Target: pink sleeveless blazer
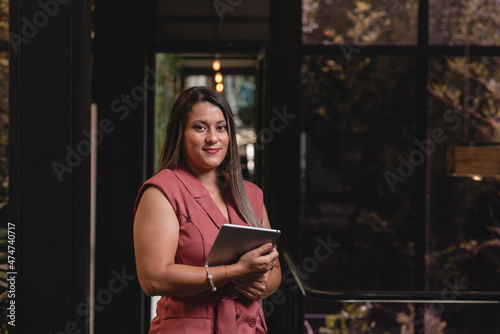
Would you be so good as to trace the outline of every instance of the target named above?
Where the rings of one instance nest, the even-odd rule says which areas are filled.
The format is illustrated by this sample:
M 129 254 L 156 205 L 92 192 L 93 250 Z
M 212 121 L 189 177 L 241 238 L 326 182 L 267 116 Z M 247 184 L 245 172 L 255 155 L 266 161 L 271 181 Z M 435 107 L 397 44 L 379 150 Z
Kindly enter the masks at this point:
M 260 301 L 251 301 L 238 294 L 231 283 L 215 292 L 209 290 L 201 294 L 185 297 L 162 296 L 157 305 L 157 315 L 151 322 L 150 334 L 165 333 L 244 333 L 267 333 L 267 328 L 261 306 Z M 225 223 L 229 223 L 211 197 L 208 191 L 194 174 L 186 167 L 182 166 L 174 170 L 165 169 L 147 181 L 140 189 L 135 205 L 136 210 L 143 192 L 150 186 L 156 186 L 163 192 L 175 211 L 179 222 L 179 240 L 175 261 L 186 265 L 203 266 L 209 251 L 221 226 Z M 263 193 L 255 184 L 245 181 L 245 188 L 253 209 L 262 223 L 263 220 Z M 227 206 L 230 224 L 247 225 L 237 213 L 231 200 L 227 200 Z

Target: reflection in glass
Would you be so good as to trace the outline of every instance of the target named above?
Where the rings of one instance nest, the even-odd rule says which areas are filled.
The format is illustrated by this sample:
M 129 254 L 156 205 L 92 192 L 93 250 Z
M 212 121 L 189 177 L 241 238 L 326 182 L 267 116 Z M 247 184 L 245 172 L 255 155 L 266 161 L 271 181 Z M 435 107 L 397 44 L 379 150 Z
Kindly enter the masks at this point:
M 500 329 L 498 319 L 498 315 L 500 311 L 499 305 L 495 303 L 489 304 L 478 303 L 470 304 L 459 304 L 434 303 L 432 304 L 417 304 L 414 311 L 419 314 L 424 314 L 424 322 L 418 322 L 414 324 L 415 333 L 423 333 L 442 334 L 446 333 L 463 334 L 477 333 L 486 334 L 494 334 L 498 333 Z M 447 298 L 453 297 L 453 292 L 446 291 Z
M 500 7 L 499 1 L 491 0 L 470 0 L 466 1 L 438 0 L 431 0 L 429 3 L 430 8 L 429 19 L 429 44 L 465 45 L 500 45 L 500 23 L 499 19 Z
M 461 303 L 452 304 L 435 302 L 431 304 L 398 302 L 394 303 L 372 302 L 346 303 L 325 302 L 306 300 L 306 307 L 304 327 L 305 333 L 320 334 L 327 333 L 331 334 L 356 333 L 364 334 L 379 333 L 393 333 L 402 334 L 415 333 L 438 334 L 452 333 L 457 334 L 468 334 L 472 333 L 491 334 L 498 333 L 499 327 L 498 321 L 499 305 L 495 303 L 479 303 L 475 304 Z M 447 296 L 452 297 L 453 293 L 447 290 Z
M 305 333 L 316 333 L 320 334 L 327 333 L 336 333 L 340 334 L 349 333 L 414 333 L 408 330 L 412 323 L 413 311 L 414 307 L 410 304 L 374 303 L 369 302 L 351 303 L 318 302 L 320 301 L 306 300 L 305 327 Z
M 353 58 L 349 65 L 343 57 L 306 56 L 303 61 L 302 74 L 302 110 L 303 115 L 302 154 L 302 251 L 304 278 L 312 287 L 329 290 L 412 290 L 414 286 L 414 239 L 416 175 L 410 175 L 402 182 L 391 188 L 385 175 L 388 171 L 397 173 L 399 161 L 398 157 L 415 149 L 416 97 L 415 93 L 416 59 L 412 57 L 392 57 L 386 56 Z M 316 249 L 330 242 L 341 244 L 329 257 L 314 262 Z
M 500 175 L 476 175 L 476 177 L 453 177 L 447 171 L 454 157 L 447 154 L 451 148 L 467 147 L 473 150 L 500 146 L 500 57 L 482 57 L 469 60 L 459 57 L 433 58 L 430 64 L 429 83 L 430 94 L 428 118 L 428 133 L 442 128 L 446 141 L 437 145 L 430 156 L 429 210 L 428 233 L 431 237 L 428 242 L 427 259 L 427 290 L 439 290 L 446 286 L 446 281 L 456 281 L 468 290 L 499 291 L 500 276 Z M 484 160 L 496 161 L 500 164 L 498 154 L 492 154 Z
M 302 0 L 302 39 L 304 44 L 342 44 L 377 45 L 394 44 L 417 44 L 417 22 L 418 0 L 371 0 L 365 1 Z

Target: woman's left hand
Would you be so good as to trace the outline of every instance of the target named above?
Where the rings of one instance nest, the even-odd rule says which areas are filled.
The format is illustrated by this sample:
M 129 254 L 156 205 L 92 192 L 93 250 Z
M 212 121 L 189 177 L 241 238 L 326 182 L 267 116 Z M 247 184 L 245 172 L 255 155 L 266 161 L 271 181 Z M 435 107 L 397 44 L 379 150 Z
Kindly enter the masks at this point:
M 270 275 L 272 274 L 270 270 L 263 274 L 255 277 L 251 277 L 245 278 L 238 280 L 233 281 L 236 290 L 246 297 L 251 300 L 257 300 L 262 298 L 262 296 L 266 290 Z

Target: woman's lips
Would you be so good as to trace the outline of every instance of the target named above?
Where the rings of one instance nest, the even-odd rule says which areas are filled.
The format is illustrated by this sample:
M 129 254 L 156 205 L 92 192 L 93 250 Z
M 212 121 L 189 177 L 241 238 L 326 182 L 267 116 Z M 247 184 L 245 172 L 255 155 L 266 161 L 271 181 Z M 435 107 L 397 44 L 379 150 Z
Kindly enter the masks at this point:
M 215 154 L 219 152 L 221 150 L 218 148 L 209 148 L 205 149 L 202 149 L 206 152 L 210 154 Z

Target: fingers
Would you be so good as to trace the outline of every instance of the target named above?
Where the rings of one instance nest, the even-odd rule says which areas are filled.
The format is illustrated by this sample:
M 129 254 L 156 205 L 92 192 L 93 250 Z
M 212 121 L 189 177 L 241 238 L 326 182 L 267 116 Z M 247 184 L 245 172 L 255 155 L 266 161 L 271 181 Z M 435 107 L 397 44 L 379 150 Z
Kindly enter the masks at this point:
M 271 243 L 267 243 L 263 245 L 256 249 L 255 250 L 259 255 L 263 255 L 268 253 L 270 252 L 272 248 L 272 244 Z
M 239 263 L 244 268 L 244 272 L 242 276 L 250 276 L 259 275 L 264 273 L 273 268 L 278 258 L 279 254 L 277 250 L 269 243 L 261 246 L 245 254 L 240 258 Z
M 263 263 L 274 264 L 277 260 L 279 256 L 279 252 L 275 249 L 273 248 L 271 252 L 269 254 L 263 255 L 259 258 Z
M 267 284 L 269 277 L 268 271 L 266 273 L 257 277 L 241 279 L 233 282 L 235 286 L 235 289 L 239 292 L 244 296 L 251 300 L 255 300 L 260 299 L 263 294 L 267 288 Z
M 252 301 L 260 299 L 260 297 L 259 299 L 260 294 L 254 290 L 247 288 L 243 288 L 235 285 L 235 289 L 242 295 Z

